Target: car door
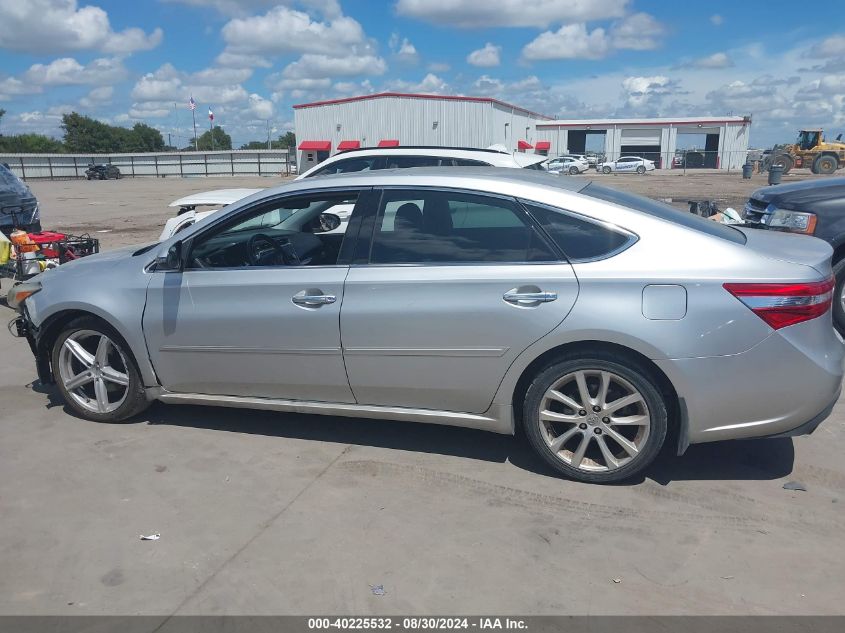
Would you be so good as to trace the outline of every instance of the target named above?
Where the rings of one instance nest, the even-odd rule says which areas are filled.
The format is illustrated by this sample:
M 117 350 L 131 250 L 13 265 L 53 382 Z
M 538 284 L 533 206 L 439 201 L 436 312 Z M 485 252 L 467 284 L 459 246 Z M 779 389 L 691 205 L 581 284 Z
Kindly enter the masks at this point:
M 353 244 L 355 229 L 342 234 L 320 231 L 320 215 L 337 207 L 358 204 L 369 191 L 349 189 L 277 197 L 215 220 L 205 230 L 191 236 L 185 243 L 186 261 L 183 272 L 152 272 L 143 322 L 148 351 L 162 386 L 173 392 L 179 392 L 354 403 L 345 372 L 340 344 L 339 315 L 348 263 L 344 254 Z M 266 238 L 275 240 L 275 248 Z
M 518 203 L 510 198 L 472 192 L 416 188 L 385 188 L 375 213 L 367 217 L 372 230 L 361 229 L 371 242 L 368 249 L 359 241 L 359 252 L 347 278 L 341 315 L 341 329 L 347 373 L 358 403 L 481 413 L 487 410 L 508 367 L 524 349 L 559 325 L 570 311 L 579 288 L 571 266 L 554 250 Z
M 636 166 L 634 159 L 628 158 L 622 158 L 616 161 L 616 171 L 622 172 L 626 172 L 633 171 Z

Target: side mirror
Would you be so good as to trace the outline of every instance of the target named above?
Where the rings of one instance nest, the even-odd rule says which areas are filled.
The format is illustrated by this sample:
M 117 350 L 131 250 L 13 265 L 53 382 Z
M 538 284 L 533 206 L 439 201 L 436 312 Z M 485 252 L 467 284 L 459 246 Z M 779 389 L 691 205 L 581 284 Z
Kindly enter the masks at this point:
M 339 216 L 332 213 L 325 212 L 320 214 L 319 219 L 320 228 L 322 232 L 328 232 L 337 229 L 341 224 L 341 220 Z
M 172 244 L 165 253 L 160 253 L 155 262 L 155 270 L 160 272 L 177 271 L 182 271 L 182 264 L 183 244 L 181 240 Z

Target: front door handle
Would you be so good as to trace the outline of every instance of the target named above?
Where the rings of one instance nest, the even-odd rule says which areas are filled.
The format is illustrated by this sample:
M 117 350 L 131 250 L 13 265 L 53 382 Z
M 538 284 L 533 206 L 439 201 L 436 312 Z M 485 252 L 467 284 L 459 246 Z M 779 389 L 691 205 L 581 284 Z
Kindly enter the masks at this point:
M 506 302 L 522 306 L 530 306 L 557 300 L 558 296 L 556 292 L 519 292 L 514 290 L 504 293 L 503 298 Z
M 337 299 L 335 295 L 325 294 L 321 293 L 319 290 L 310 289 L 299 292 L 292 297 L 292 301 L 297 305 L 316 308 L 321 306 L 335 303 Z

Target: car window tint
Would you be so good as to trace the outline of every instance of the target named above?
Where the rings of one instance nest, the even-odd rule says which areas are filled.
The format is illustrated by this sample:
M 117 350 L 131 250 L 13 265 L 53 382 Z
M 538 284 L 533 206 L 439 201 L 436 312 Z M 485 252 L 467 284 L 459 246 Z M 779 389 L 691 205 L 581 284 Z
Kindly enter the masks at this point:
M 314 176 L 335 174 L 340 173 L 350 173 L 373 170 L 378 168 L 374 165 L 379 157 L 355 157 L 337 161 L 317 171 Z
M 739 229 L 707 219 L 697 215 L 674 208 L 664 203 L 634 194 L 591 183 L 578 192 L 582 194 L 626 207 L 706 234 L 740 244 L 746 244 L 746 237 Z
M 511 201 L 490 197 L 455 192 L 391 190 L 384 193 L 377 217 L 370 262 L 391 264 L 553 261 L 558 259 L 521 210 Z
M 441 158 L 430 156 L 386 156 L 386 169 L 421 167 L 433 167 L 440 166 Z
M 462 166 L 475 167 L 484 166 L 482 167 L 490 166 L 489 164 L 481 161 L 469 159 L 455 158 L 454 161 L 455 166 Z
M 528 202 L 523 202 L 527 209 L 567 257 L 571 261 L 578 261 L 600 259 L 619 252 L 635 240 L 633 235 L 566 213 L 562 210 L 543 206 Z

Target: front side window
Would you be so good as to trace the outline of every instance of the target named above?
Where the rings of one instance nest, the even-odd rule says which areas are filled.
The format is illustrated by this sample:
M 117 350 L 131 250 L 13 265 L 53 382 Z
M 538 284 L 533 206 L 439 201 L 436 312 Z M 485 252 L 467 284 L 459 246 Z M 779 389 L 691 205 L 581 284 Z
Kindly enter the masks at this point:
M 187 267 L 196 269 L 283 266 L 312 266 L 337 264 L 346 222 L 359 196 L 355 193 L 324 194 L 285 199 L 262 205 L 253 210 L 202 234 L 195 239 Z
M 451 159 L 442 159 L 438 157 L 424 156 L 389 155 L 385 157 L 385 169 L 391 169 L 402 168 L 423 167 L 452 166 Z
M 523 211 L 511 200 L 466 193 L 423 190 L 389 190 L 384 192 L 376 220 L 370 259 L 371 263 L 390 264 L 497 262 L 531 262 L 554 261 L 558 258 L 544 239 L 532 226 Z

